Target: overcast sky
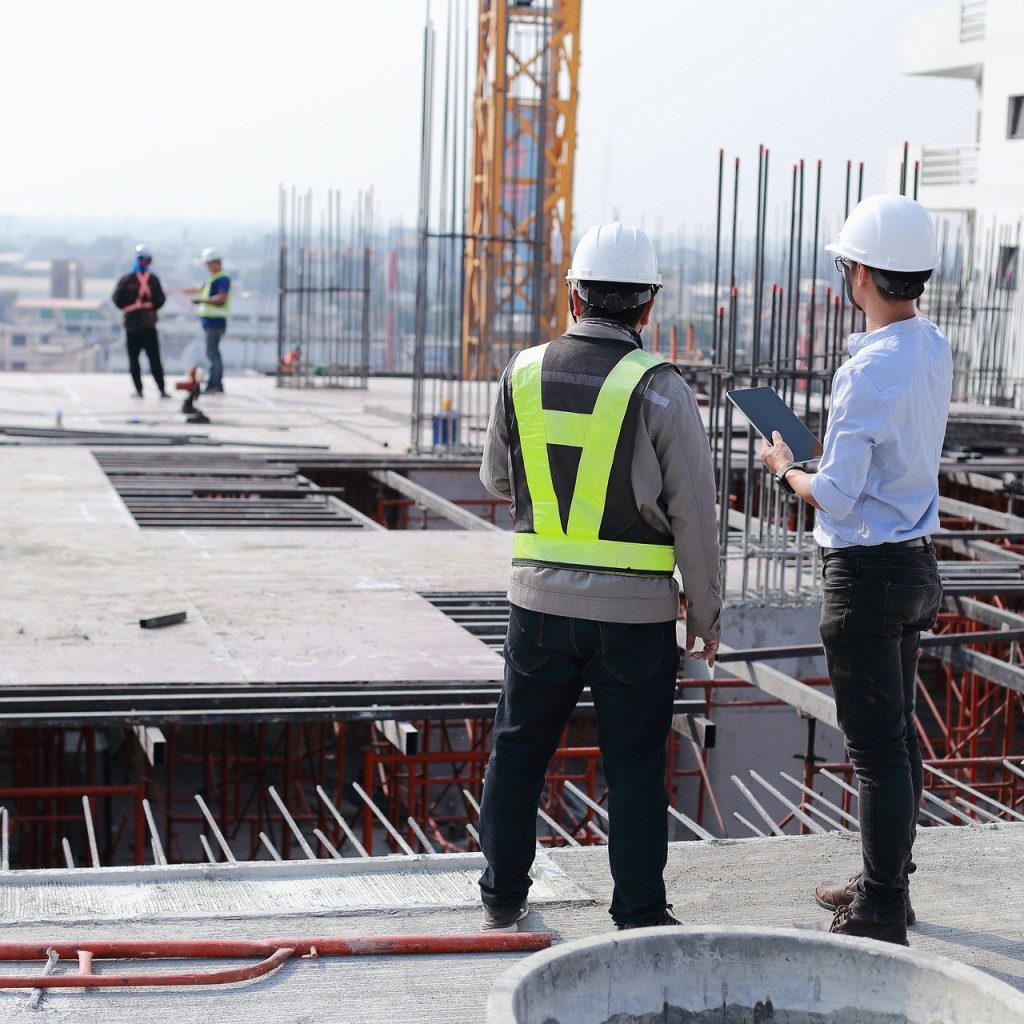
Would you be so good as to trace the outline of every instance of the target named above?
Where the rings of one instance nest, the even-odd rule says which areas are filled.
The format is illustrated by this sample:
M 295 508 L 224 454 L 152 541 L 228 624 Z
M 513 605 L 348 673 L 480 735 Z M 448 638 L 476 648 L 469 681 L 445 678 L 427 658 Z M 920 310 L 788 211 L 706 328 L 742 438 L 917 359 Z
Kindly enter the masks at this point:
M 0 216 L 17 225 L 29 218 L 89 218 L 118 231 L 156 220 L 274 222 L 278 182 L 319 189 L 338 187 L 347 197 L 372 184 L 383 220 L 415 220 L 425 0 L 236 0 L 121 3 L 110 0 L 5 3 L 0 55 Z M 627 0 L 584 0 L 575 209 L 578 228 L 613 214 L 670 231 L 712 221 L 718 148 L 742 157 L 753 174 L 759 142 L 772 148 L 773 182 L 782 191 L 793 160 L 824 158 L 829 188 L 848 158 L 866 161 L 868 192 L 883 189 L 886 152 L 904 139 L 937 144 L 970 141 L 972 90 L 969 82 L 901 77 L 898 70 L 902 13 L 935 6 L 934 0 Z M 432 0 L 435 16 L 448 0 Z

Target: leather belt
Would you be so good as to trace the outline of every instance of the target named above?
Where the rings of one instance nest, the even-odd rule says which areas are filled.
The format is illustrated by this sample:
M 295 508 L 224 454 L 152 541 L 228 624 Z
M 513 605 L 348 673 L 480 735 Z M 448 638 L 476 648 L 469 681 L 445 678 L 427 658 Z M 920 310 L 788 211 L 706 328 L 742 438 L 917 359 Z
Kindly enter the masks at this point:
M 822 554 L 847 551 L 876 551 L 888 548 L 915 549 L 922 549 L 927 550 L 933 546 L 930 537 L 924 536 L 899 542 L 886 542 L 876 545 L 854 545 L 846 547 L 822 547 Z

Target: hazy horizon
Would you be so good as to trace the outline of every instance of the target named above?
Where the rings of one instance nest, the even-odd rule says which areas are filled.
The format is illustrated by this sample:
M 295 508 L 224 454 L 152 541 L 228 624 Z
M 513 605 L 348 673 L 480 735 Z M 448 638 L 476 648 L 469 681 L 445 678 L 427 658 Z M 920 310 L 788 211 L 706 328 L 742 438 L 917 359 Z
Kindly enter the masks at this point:
M 5 161 L 0 170 L 0 244 L 26 224 L 139 235 L 154 226 L 198 240 L 220 232 L 275 229 L 278 183 L 317 190 L 338 187 L 347 206 L 372 185 L 379 226 L 415 223 L 418 177 L 424 0 L 377 0 L 373 5 L 295 0 L 288 6 L 225 0 L 213 10 L 197 0 L 182 0 L 172 8 L 114 3 L 87 6 L 60 0 L 50 5 L 18 5 L 5 13 L 7 44 L 0 80 L 5 95 L 19 98 L 4 110 Z M 794 160 L 825 160 L 825 188 L 836 193 L 846 159 L 865 160 L 867 192 L 883 189 L 886 153 L 901 142 L 950 143 L 969 141 L 973 107 L 972 83 L 898 75 L 902 13 L 937 6 L 932 0 L 864 0 L 855 8 L 804 0 L 766 6 L 738 0 L 632 0 L 626 16 L 617 0 L 584 0 L 575 194 L 577 228 L 618 214 L 668 234 L 713 223 L 718 149 L 744 160 L 744 192 L 751 192 L 759 142 L 772 149 L 774 188 L 783 190 Z M 441 40 L 448 3 L 433 1 Z

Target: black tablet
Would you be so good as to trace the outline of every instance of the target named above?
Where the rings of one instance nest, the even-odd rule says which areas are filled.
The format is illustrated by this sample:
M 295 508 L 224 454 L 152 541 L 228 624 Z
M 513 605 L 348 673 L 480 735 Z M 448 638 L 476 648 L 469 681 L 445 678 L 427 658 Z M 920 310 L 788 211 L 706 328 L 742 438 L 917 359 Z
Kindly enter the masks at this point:
M 768 387 L 728 390 L 727 397 L 748 419 L 762 436 L 770 442 L 773 431 L 778 431 L 793 453 L 794 462 L 804 462 L 819 458 L 824 450 L 822 444 L 806 427 L 773 389 Z

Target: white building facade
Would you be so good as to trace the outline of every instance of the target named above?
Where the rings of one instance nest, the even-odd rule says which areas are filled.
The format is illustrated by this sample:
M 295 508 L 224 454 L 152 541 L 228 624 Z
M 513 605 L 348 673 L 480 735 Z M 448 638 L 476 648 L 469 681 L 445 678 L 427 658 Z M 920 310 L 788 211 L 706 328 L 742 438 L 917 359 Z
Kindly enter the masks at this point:
M 963 0 L 908 15 L 903 24 L 901 71 L 907 74 L 966 79 L 973 83 L 976 100 L 972 143 L 951 145 L 944 140 L 910 148 L 903 176 L 907 193 L 913 193 L 940 221 L 940 245 L 945 261 L 922 311 L 943 321 L 957 352 L 957 397 L 1016 406 L 1024 405 L 1024 303 L 1022 299 L 1022 243 L 1024 239 L 1024 0 Z M 890 181 L 900 172 L 892 167 Z M 902 149 L 894 164 L 902 163 Z
M 108 369 L 112 350 L 117 347 L 121 336 L 120 321 L 113 308 L 103 301 L 83 299 L 33 299 L 16 299 L 8 311 L 8 318 L 0 322 L 0 371 L 19 371 L 86 372 Z

